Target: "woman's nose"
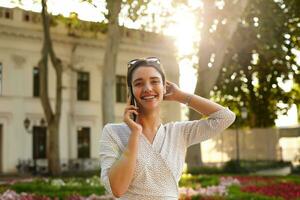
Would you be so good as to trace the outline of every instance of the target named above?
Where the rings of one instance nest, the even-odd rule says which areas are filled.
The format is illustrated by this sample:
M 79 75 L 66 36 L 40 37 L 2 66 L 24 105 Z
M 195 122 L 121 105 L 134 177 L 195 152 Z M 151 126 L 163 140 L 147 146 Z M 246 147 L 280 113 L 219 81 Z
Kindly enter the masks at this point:
M 143 90 L 146 91 L 151 91 L 152 89 L 152 88 L 151 84 L 147 83 L 144 85 L 144 86 Z

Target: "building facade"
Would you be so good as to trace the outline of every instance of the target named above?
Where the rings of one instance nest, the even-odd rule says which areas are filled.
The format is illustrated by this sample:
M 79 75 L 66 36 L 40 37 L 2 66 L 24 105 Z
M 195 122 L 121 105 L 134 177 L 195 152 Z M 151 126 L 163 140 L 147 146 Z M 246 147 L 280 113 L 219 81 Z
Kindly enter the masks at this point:
M 47 128 L 39 96 L 39 69 L 37 65 L 40 58 L 43 39 L 41 23 L 39 14 L 15 8 L 0 8 L 0 173 L 13 173 L 25 163 L 34 161 L 41 166 L 46 165 Z M 74 167 L 85 169 L 96 169 L 99 165 L 98 156 L 99 142 L 102 126 L 101 101 L 102 79 L 106 75 L 102 73 L 106 35 L 100 32 L 72 30 L 60 23 L 51 29 L 54 48 L 57 55 L 62 61 L 64 65 L 63 80 L 63 94 L 62 111 L 60 125 L 60 155 L 63 171 Z M 141 57 L 156 56 L 160 58 L 164 66 L 168 80 L 178 83 L 179 77 L 179 69 L 176 61 L 173 43 L 170 39 L 157 34 L 123 28 L 117 63 L 116 78 L 116 91 L 115 116 L 117 122 L 121 122 L 126 99 L 126 80 L 127 64 L 128 60 Z M 162 117 L 164 122 L 177 120 L 181 119 L 180 104 L 169 102 L 162 105 Z M 49 93 L 52 105 L 54 105 L 55 95 L 55 77 L 54 70 L 50 66 L 49 71 Z

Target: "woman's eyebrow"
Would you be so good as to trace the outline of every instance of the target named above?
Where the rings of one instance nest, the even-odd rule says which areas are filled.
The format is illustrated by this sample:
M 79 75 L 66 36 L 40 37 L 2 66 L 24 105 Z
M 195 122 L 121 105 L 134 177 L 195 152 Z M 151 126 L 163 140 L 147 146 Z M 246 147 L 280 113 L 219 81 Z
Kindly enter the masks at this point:
M 161 79 L 158 77 L 150 77 L 150 79 Z
M 144 80 L 142 78 L 138 78 L 134 80 L 133 83 Z
M 142 79 L 144 78 L 138 78 L 134 80 L 133 83 L 140 81 L 144 80 Z M 156 79 L 161 79 L 157 76 L 153 76 L 155 77 L 150 77 L 151 80 Z

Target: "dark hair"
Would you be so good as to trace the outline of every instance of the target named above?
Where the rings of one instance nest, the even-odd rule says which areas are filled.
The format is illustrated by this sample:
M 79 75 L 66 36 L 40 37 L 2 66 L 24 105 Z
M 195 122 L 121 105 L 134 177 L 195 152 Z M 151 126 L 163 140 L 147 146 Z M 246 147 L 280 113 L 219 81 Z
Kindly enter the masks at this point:
M 142 66 L 147 66 L 155 68 L 160 74 L 162 78 L 163 84 L 165 84 L 165 73 L 163 67 L 160 63 L 161 62 L 157 63 L 150 62 L 145 59 L 140 59 L 132 65 L 128 67 L 127 76 L 127 83 L 128 87 L 131 87 L 132 77 L 134 71 L 138 68 Z

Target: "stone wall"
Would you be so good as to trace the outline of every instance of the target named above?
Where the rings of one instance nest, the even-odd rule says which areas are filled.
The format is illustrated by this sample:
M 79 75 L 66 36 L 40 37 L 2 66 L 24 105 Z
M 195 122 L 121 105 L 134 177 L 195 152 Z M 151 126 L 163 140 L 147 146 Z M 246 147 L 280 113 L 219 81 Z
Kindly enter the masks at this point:
M 278 129 L 272 128 L 267 129 L 238 129 L 240 130 L 230 129 L 226 130 L 214 138 L 206 141 L 202 143 L 202 154 L 204 162 L 225 162 L 229 160 L 237 158 L 237 149 L 239 149 L 239 158 L 245 160 L 281 160 L 281 155 L 278 140 L 279 142 L 279 133 Z M 238 145 L 236 143 L 238 137 Z M 239 148 L 236 147 L 239 146 Z

